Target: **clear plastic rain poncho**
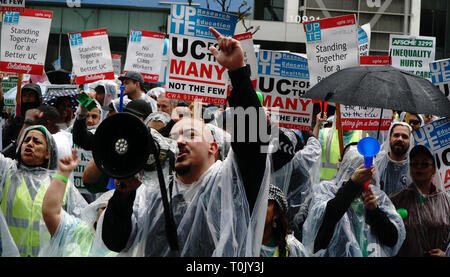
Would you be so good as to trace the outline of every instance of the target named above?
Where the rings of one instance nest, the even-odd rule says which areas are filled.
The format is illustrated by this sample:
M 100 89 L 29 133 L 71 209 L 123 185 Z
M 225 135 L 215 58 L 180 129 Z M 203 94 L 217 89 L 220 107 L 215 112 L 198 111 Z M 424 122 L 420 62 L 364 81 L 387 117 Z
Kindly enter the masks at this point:
M 445 252 L 450 242 L 450 195 L 446 191 L 437 171 L 432 180 L 432 184 L 435 186 L 435 191 L 427 195 L 422 194 L 413 181 L 409 185 L 407 188 L 390 196 L 392 201 L 397 209 L 406 209 L 408 215 L 403 219 L 406 229 L 406 239 L 399 251 L 398 256 L 423 256 L 430 250 L 438 248 Z
M 57 163 L 57 150 L 54 139 L 44 126 L 40 125 L 35 125 L 25 129 L 18 143 L 17 152 L 18 161 L 7 158 L 0 154 L 0 176 L 1 206 L 9 228 L 14 228 L 15 231 L 11 233 L 22 256 L 37 256 L 39 249 L 39 244 L 51 237 L 48 232 L 40 232 L 40 243 L 34 232 L 39 232 L 39 224 L 35 224 L 42 218 L 42 201 L 46 190 L 50 184 L 52 175 L 56 173 Z M 40 167 L 29 167 L 22 163 L 20 158 L 21 148 L 24 139 L 28 132 L 36 129 L 44 133 L 47 140 L 47 145 L 50 156 L 46 168 Z M 69 183 L 65 194 L 64 203 L 64 207 L 69 213 L 79 217 L 83 208 L 87 206 L 87 203 L 72 183 Z M 32 206 L 32 210 L 26 210 L 30 205 Z M 29 247 L 31 242 L 33 247 Z
M 220 128 L 213 124 L 209 123 L 205 125 L 207 125 L 211 131 L 215 141 L 218 145 L 219 150 L 219 154 L 222 161 L 225 160 L 226 157 L 231 147 L 231 135 L 221 128 Z
M 146 94 L 151 97 L 153 96 L 153 97 L 157 99 L 163 94 L 166 92 L 165 88 L 161 87 L 156 87 L 151 89 L 146 93 Z
M 302 150 L 296 152 L 291 161 L 286 164 L 281 168 L 272 174 L 273 183 L 282 190 L 288 201 L 288 210 L 287 214 L 290 227 L 294 229 L 297 234 L 299 230 L 296 230 L 296 225 L 301 224 L 307 216 L 309 203 L 308 199 L 312 191 L 312 186 L 319 183 L 320 176 L 322 149 L 320 143 L 315 137 L 311 136 Z M 297 139 L 293 131 L 285 128 L 280 128 L 292 143 L 293 149 L 295 149 L 297 143 Z
M 170 250 L 165 230 L 165 223 L 163 207 L 158 184 L 152 185 L 141 185 L 137 190 L 133 208 L 132 223 L 132 231 L 126 247 L 118 256 L 222 256 L 229 257 L 250 256 L 259 257 L 267 208 L 270 177 L 270 155 L 266 160 L 266 168 L 263 179 L 253 211 L 250 215 L 244 187 L 240 175 L 235 154 L 231 149 L 224 161 L 216 161 L 195 183 L 188 185 L 181 183 L 177 178 L 173 178 L 173 192 L 170 198 L 175 223 L 177 227 L 179 249 L 176 253 Z M 171 180 L 166 180 L 167 186 Z
M 411 127 L 407 123 L 401 122 L 394 122 L 391 126 L 389 130 L 389 135 L 386 140 L 381 146 L 380 152 L 376 156 L 374 160 L 374 164 L 376 169 L 375 174 L 376 183 L 378 187 L 382 186 L 383 191 L 389 196 L 391 194 L 406 188 L 411 182 L 410 175 L 408 174 L 409 164 L 409 153 L 414 145 L 414 140 Z M 393 128 L 398 125 L 400 125 L 408 127 L 410 131 L 410 145 L 407 151 L 406 155 L 406 159 L 402 161 L 395 161 L 389 157 L 388 153 L 392 151 L 391 150 L 389 139 Z
M 89 256 L 106 257 L 116 256 L 117 253 L 110 251 L 103 243 L 101 239 L 101 233 L 96 233 L 95 224 L 97 217 L 98 209 L 106 207 L 109 200 L 113 194 L 114 190 L 109 191 L 104 193 L 96 200 L 83 209 L 81 218 L 70 215 L 62 209 L 61 214 L 61 219 L 57 229 L 53 236 L 49 241 L 42 245 L 39 254 L 42 257 L 85 257 Z
M 313 197 L 309 214 L 303 226 L 303 245 L 315 256 L 342 257 L 379 257 L 392 256 L 396 255 L 405 238 L 405 229 L 402 219 L 387 195 L 376 186 L 370 185 L 372 191 L 376 197 L 378 206 L 387 216 L 390 221 L 395 225 L 398 235 L 397 243 L 391 248 L 380 243 L 371 228 L 366 222 L 365 217 L 365 209 L 362 201 L 360 197 L 355 198 L 348 210 L 338 222 L 334 228 L 334 232 L 327 249 L 322 249 L 314 253 L 314 242 L 323 221 L 328 201 L 334 198 L 341 185 L 350 179 L 355 169 L 364 163 L 364 158 L 357 150 L 355 146 L 351 146 L 349 150 L 345 155 L 340 168 L 335 178 L 330 181 L 323 181 L 318 185 L 313 187 Z
M 16 257 L 20 256 L 19 252 L 15 243 L 10 233 L 7 225 L 6 220 L 0 208 L 0 257 Z
M 170 122 L 171 118 L 171 116 L 165 112 L 159 111 L 155 111 L 157 112 L 152 112 L 145 120 L 144 122 L 146 126 L 150 121 L 159 121 L 163 123 L 166 125 Z
M 92 83 L 91 82 L 88 86 L 90 90 L 94 90 L 97 86 L 102 85 L 105 89 L 105 97 L 103 101 L 103 103 L 99 103 L 101 107 L 102 113 L 102 120 L 105 118 L 108 111 L 108 107 L 111 102 L 118 98 L 118 86 L 114 81 L 110 80 L 102 80 Z

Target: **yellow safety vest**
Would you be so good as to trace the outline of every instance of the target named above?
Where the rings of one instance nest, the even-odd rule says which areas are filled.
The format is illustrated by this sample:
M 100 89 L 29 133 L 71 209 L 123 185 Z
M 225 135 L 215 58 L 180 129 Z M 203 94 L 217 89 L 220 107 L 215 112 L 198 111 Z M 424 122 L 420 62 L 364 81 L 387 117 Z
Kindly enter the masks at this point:
M 21 256 L 30 256 L 35 257 L 38 255 L 40 247 L 40 231 L 39 224 L 42 217 L 42 204 L 45 193 L 50 184 L 51 178 L 42 182 L 33 200 L 24 179 L 23 174 L 19 173 L 15 177 L 20 181 L 12 186 L 12 179 L 11 172 L 8 172 L 5 181 L 2 199 L 1 208 L 5 217 L 10 232 L 17 246 Z M 66 202 L 66 198 L 69 187 L 67 185 L 63 201 L 64 206 Z M 47 232 L 47 240 L 51 235 Z
M 320 178 L 323 180 L 331 180 L 337 172 L 337 163 L 340 156 L 340 149 L 339 145 L 338 132 L 333 128 L 325 128 L 323 134 L 323 142 L 324 142 L 322 150 L 322 166 Z M 355 130 L 349 142 L 349 143 L 353 142 L 357 142 L 361 139 L 362 133 L 360 130 Z M 329 132 L 332 132 L 332 137 L 329 137 Z

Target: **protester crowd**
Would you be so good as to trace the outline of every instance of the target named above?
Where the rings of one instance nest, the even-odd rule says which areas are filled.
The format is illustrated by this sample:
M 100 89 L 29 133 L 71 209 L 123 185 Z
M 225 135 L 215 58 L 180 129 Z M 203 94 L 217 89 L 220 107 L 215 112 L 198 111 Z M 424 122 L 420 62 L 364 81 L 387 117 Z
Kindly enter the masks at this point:
M 412 131 L 439 118 L 435 116 L 396 111 L 372 167 L 364 168 L 364 159 L 355 146 L 361 139 L 372 134 L 360 130 L 344 131 L 344 151 L 341 157 L 335 115 L 318 112 L 310 131 L 279 128 L 264 109 L 250 79 L 251 67 L 244 63 L 244 54 L 239 42 L 212 30 L 218 41 L 218 48 L 209 48 L 218 63 L 228 69 L 232 89 L 225 106 L 169 99 L 164 87 L 155 87 L 146 92 L 141 73 L 130 71 L 113 81 L 100 81 L 90 84 L 87 92 L 96 106 L 89 110 L 81 104 L 73 111 L 70 98 L 60 97 L 53 105 L 43 105 L 41 87 L 32 83 L 22 87 L 21 102 L 17 104 L 21 116 L 9 116 L 2 132 L 3 149 L 0 155 L 0 256 L 103 257 L 132 256 L 255 257 L 358 257 L 417 256 L 450 257 L 450 196 L 439 177 L 435 158 L 428 148 L 415 144 Z M 163 176 L 168 202 L 161 191 L 161 180 L 154 162 L 134 176 L 123 179 L 113 179 L 104 172 L 93 159 L 96 129 L 108 118 L 121 112 L 121 105 L 124 113 L 130 113 L 141 120 L 159 146 Z M 246 131 L 243 139 L 239 139 L 239 121 L 247 120 L 233 115 L 233 108 L 256 108 L 258 121 L 268 125 L 256 127 L 271 129 L 271 139 L 267 141 Z M 73 173 L 83 158 L 87 162 L 82 177 L 83 189 L 75 187 Z M 120 98 L 120 85 L 124 86 L 124 98 Z

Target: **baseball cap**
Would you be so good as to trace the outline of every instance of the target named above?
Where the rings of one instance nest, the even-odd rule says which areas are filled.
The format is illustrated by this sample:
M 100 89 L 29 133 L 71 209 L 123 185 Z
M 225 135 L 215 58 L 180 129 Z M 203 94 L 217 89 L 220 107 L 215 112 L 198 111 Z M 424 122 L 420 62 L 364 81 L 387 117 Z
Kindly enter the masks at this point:
M 143 117 L 145 120 L 152 112 L 151 106 L 145 100 L 141 99 L 134 99 L 128 103 L 124 109 L 124 112 L 128 112 L 133 114 L 139 117 Z
M 142 75 L 138 72 L 134 71 L 127 71 L 125 75 L 124 76 L 120 76 L 118 79 L 123 82 L 125 79 L 129 79 L 140 82 L 142 84 L 144 83 L 144 79 Z

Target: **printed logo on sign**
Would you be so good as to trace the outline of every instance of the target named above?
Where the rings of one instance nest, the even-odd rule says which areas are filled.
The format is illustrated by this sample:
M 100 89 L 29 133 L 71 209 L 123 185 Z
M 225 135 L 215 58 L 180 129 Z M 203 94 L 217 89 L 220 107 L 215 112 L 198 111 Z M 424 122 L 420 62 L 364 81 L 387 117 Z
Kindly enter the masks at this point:
M 321 39 L 321 33 L 320 22 L 314 22 L 310 23 L 306 23 L 304 24 L 305 28 L 306 38 L 307 38 L 307 42 L 311 42 L 320 41 Z
M 4 21 L 6 23 L 14 24 L 18 24 L 19 23 L 19 19 L 20 13 L 18 12 L 5 12 Z
M 82 37 L 81 33 L 74 33 L 76 34 L 71 34 L 70 37 L 70 42 L 71 46 L 83 45 L 82 44 Z
M 140 31 L 133 31 L 131 35 L 131 42 L 141 42 L 142 34 L 142 32 Z

